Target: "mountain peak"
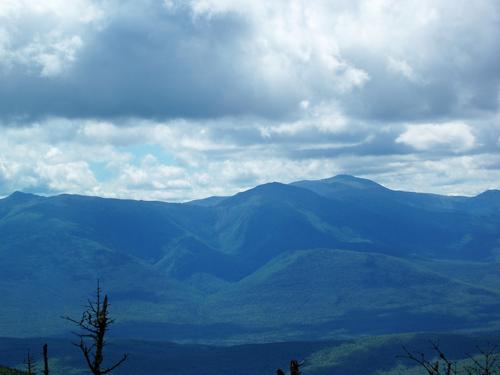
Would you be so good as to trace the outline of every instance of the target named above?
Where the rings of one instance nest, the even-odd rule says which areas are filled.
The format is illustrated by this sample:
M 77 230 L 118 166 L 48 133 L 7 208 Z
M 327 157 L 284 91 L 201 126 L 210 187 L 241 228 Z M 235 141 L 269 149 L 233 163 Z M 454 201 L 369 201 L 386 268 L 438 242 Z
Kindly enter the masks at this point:
M 482 202 L 482 204 L 487 204 L 491 208 L 496 207 L 500 207 L 500 190 L 492 189 L 483 192 L 474 197 L 473 196 L 473 201 Z
M 500 196 L 500 190 L 496 189 L 489 189 L 477 195 L 476 197 L 492 197 L 496 196 L 496 197 Z
M 259 195 L 264 194 L 270 194 L 282 192 L 282 191 L 287 189 L 288 185 L 283 184 L 278 182 L 268 182 L 270 183 L 265 183 L 257 186 L 245 191 L 239 193 L 234 196 L 240 196 Z
M 39 198 L 40 197 L 36 195 L 31 193 L 27 193 L 19 191 L 15 191 L 5 198 L 14 201 L 23 201 L 35 198 Z
M 375 188 L 381 188 L 381 185 L 371 180 L 350 175 L 344 174 L 340 174 L 333 177 L 321 180 L 322 182 L 331 183 L 341 183 L 352 187 L 361 188 L 368 188 L 366 187 Z
M 248 190 L 238 193 L 233 196 L 223 200 L 220 204 L 223 205 L 229 205 L 246 201 L 271 201 L 287 199 L 294 199 L 304 194 L 304 190 L 291 185 L 275 182 L 262 184 Z

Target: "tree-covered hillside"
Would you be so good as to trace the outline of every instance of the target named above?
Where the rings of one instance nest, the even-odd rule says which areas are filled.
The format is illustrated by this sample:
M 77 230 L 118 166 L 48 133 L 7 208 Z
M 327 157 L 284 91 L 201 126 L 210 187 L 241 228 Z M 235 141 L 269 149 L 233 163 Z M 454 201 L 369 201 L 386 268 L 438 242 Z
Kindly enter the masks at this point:
M 238 343 L 293 339 L 297 340 L 326 339 L 337 335 L 380 334 L 426 330 L 487 329 L 498 327 L 500 319 L 500 192 L 491 191 L 472 197 L 453 197 L 392 191 L 370 181 L 349 176 L 338 176 L 327 180 L 298 182 L 290 185 L 271 183 L 231 196 L 179 204 L 109 199 L 70 195 L 47 197 L 16 193 L 0 201 L 0 303 L 0 336 L 52 335 L 69 329 L 58 317 L 74 313 L 98 277 L 107 286 L 119 322 L 114 332 L 118 336 L 166 340 Z

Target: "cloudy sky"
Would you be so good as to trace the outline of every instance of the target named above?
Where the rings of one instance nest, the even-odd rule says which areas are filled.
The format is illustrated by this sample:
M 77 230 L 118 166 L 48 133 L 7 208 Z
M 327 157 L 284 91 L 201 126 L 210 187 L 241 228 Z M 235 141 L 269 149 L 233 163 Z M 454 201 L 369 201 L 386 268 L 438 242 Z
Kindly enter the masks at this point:
M 265 182 L 323 178 L 343 173 L 366 177 L 395 189 L 469 195 L 500 186 L 500 3 L 496 0 L 359 0 L 71 0 L 0 0 L 0 196 L 19 190 L 42 194 L 75 193 L 115 197 L 180 201 L 212 195 L 227 195 Z

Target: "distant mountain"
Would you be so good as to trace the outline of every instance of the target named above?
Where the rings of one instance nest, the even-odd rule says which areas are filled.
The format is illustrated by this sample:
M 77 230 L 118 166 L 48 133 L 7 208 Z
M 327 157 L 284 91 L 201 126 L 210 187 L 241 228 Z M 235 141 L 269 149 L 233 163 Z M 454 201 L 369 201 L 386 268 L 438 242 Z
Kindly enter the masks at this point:
M 17 192 L 0 201 L 0 336 L 27 336 L 60 333 L 70 329 L 60 316 L 77 313 L 99 277 L 109 292 L 120 324 L 116 334 L 138 334 L 138 327 L 155 327 L 143 334 L 167 339 L 244 342 L 288 338 L 311 339 L 342 334 L 385 333 L 432 329 L 451 330 L 462 328 L 477 329 L 496 325 L 500 318 L 500 191 L 491 190 L 474 197 L 453 197 L 390 190 L 372 181 L 344 175 L 328 179 L 287 184 L 273 183 L 261 185 L 230 197 L 214 197 L 182 204 L 110 199 L 72 195 L 44 197 Z

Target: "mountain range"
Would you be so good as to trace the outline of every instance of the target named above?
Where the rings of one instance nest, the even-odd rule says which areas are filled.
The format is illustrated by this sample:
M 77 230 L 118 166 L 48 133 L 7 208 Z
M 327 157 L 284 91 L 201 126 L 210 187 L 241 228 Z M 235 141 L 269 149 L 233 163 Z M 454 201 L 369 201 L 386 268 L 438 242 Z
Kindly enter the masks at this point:
M 237 343 L 327 339 L 357 335 L 428 331 L 488 330 L 500 327 L 500 190 L 490 190 L 473 197 L 446 196 L 390 190 L 372 181 L 344 174 L 328 179 L 287 184 L 268 183 L 229 197 L 215 197 L 183 203 L 123 200 L 65 194 L 49 197 L 16 192 L 0 201 L 0 336 L 23 337 L 64 335 L 73 328 L 61 316 L 78 316 L 87 298 L 91 297 L 98 278 L 109 295 L 117 322 L 112 333 L 118 337 L 212 343 Z

